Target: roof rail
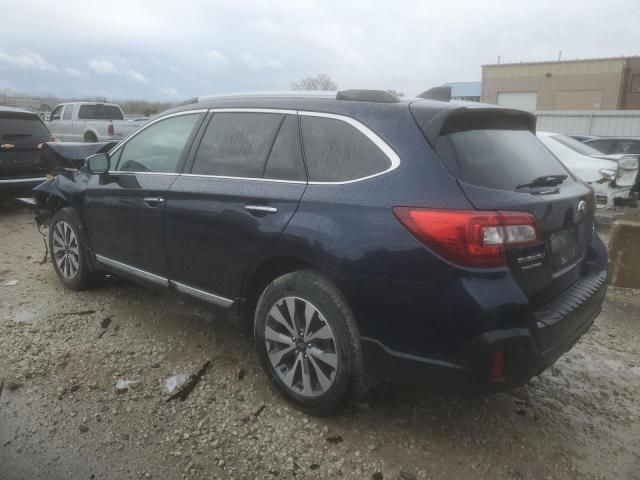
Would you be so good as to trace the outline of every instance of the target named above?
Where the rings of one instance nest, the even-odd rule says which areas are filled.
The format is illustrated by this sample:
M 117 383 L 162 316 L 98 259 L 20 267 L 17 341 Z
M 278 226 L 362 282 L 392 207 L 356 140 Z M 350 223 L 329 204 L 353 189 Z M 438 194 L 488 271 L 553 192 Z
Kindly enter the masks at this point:
M 440 86 L 434 87 L 423 92 L 417 96 L 419 98 L 442 101 L 451 101 L 451 86 L 444 85 Z
M 287 90 L 285 91 L 259 91 L 237 92 L 227 93 L 208 95 L 197 97 L 197 102 L 207 101 L 207 100 L 230 99 L 261 97 L 299 98 L 327 98 L 336 99 L 336 91 L 317 91 L 295 90 Z
M 336 99 L 341 100 L 361 101 L 385 103 L 395 103 L 400 102 L 400 98 L 393 93 L 383 90 L 350 89 L 352 90 L 337 91 Z

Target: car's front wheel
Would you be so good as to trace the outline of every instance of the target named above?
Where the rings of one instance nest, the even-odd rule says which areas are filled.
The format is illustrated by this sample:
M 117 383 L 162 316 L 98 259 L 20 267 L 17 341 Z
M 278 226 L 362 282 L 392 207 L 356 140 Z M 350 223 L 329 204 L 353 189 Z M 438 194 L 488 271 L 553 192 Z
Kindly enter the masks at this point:
M 89 255 L 88 246 L 82 225 L 76 213 L 72 208 L 67 207 L 56 211 L 49 225 L 49 246 L 56 274 L 65 287 L 74 290 L 82 290 L 91 287 L 101 277 L 100 273 L 91 270 L 89 263 Z
M 254 320 L 254 336 L 257 350 L 263 367 L 276 387 L 292 402 L 307 412 L 318 415 L 328 414 L 340 407 L 348 397 L 360 384 L 362 372 L 362 363 L 358 332 L 351 311 L 337 288 L 328 279 L 313 271 L 305 270 L 291 273 L 278 278 L 268 285 L 259 299 Z

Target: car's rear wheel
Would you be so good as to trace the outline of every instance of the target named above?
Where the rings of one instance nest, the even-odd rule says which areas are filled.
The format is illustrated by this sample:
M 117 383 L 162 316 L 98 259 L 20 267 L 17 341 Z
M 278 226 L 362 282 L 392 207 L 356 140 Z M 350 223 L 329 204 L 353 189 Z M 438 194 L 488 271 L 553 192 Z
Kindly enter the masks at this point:
M 254 320 L 254 334 L 256 346 L 263 367 L 274 384 L 289 400 L 309 413 L 320 415 L 330 413 L 340 407 L 359 384 L 362 373 L 362 365 L 359 337 L 352 313 L 341 294 L 330 281 L 316 272 L 304 270 L 282 276 L 268 285 L 259 299 Z
M 65 287 L 75 290 L 81 290 L 91 287 L 103 275 L 92 270 L 89 264 L 89 255 L 88 246 L 82 225 L 76 213 L 72 208 L 67 207 L 59 210 L 54 214 L 49 226 L 49 246 L 56 274 Z

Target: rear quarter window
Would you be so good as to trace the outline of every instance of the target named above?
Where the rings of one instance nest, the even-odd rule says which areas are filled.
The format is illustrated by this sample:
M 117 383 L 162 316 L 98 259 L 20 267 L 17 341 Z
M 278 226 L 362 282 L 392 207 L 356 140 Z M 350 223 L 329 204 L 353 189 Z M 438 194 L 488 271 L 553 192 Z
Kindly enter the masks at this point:
M 500 190 L 516 190 L 517 186 L 527 183 L 538 177 L 546 175 L 566 175 L 567 171 L 562 165 L 536 137 L 531 131 L 523 129 L 478 129 L 458 131 L 440 137 L 436 143 L 436 151 L 452 174 L 464 183 L 482 187 Z
M 354 180 L 374 175 L 383 172 L 391 167 L 391 162 L 389 158 L 370 138 L 350 124 L 338 119 L 302 115 L 301 121 L 303 144 L 310 181 L 329 182 L 337 182 Z

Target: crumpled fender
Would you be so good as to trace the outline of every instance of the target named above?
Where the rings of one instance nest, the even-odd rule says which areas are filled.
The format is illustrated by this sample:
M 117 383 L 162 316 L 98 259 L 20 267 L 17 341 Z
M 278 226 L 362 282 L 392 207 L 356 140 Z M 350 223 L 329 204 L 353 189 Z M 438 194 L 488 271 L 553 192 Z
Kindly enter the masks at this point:
M 36 213 L 35 218 L 38 225 L 47 223 L 56 210 L 66 205 L 73 205 L 77 197 L 83 193 L 85 184 L 88 177 L 86 173 L 82 172 L 74 172 L 68 171 L 49 178 L 32 190 L 35 199 L 36 207 Z

